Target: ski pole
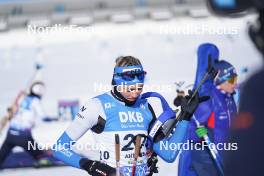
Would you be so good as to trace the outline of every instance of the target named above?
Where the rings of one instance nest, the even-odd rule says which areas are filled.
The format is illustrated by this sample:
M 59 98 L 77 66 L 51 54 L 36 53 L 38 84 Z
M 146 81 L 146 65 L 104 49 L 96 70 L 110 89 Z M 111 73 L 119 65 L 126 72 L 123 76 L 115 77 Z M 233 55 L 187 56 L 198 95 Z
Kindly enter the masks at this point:
M 136 137 L 135 151 L 134 155 L 134 159 L 132 169 L 132 176 L 135 176 L 136 171 L 137 161 L 140 151 L 141 143 L 141 137 L 142 136 L 138 135 Z
M 193 92 L 191 98 L 188 100 L 187 105 L 188 105 L 197 94 L 202 86 L 210 77 L 211 75 L 214 78 L 216 76 L 216 72 L 213 67 L 212 65 L 212 61 L 211 56 L 209 56 L 208 61 L 208 67 L 207 71 L 201 80 L 198 85 Z M 171 119 L 166 122 L 165 123 L 162 127 L 163 128 L 162 131 L 165 136 L 165 137 L 169 137 L 175 127 L 179 120 L 180 121 L 181 121 L 182 115 L 180 112 L 179 114 L 175 119 Z
M 218 171 L 220 175 L 220 176 L 224 176 L 223 164 L 220 156 L 218 152 L 214 143 L 213 144 L 207 134 L 206 134 L 202 137 L 203 139 L 207 145 L 212 158 L 213 158 L 215 164 L 216 164 Z M 199 122 L 194 115 L 193 118 L 195 122 L 197 127 L 200 127 L 201 126 Z
M 119 135 L 117 134 L 115 134 L 115 152 L 116 156 L 115 154 L 116 160 L 116 176 L 120 176 L 120 144 Z

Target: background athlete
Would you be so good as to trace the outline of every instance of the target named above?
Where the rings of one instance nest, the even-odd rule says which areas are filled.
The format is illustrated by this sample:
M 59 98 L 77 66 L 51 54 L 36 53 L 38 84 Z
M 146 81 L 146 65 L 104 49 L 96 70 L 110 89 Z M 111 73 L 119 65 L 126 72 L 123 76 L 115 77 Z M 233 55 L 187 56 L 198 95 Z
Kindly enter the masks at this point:
M 198 128 L 194 120 L 192 119 L 189 127 L 187 139 L 195 141 L 197 143 L 201 143 L 203 136 L 208 134 L 212 141 L 216 144 L 221 143 L 225 143 L 228 137 L 232 119 L 236 116 L 237 110 L 236 104 L 234 100 L 235 89 L 237 82 L 237 74 L 235 69 L 233 65 L 224 60 L 218 61 L 219 53 L 218 48 L 214 45 L 210 44 L 206 44 L 200 46 L 198 55 L 200 56 L 206 53 L 210 53 L 212 58 L 218 58 L 213 65 L 218 74 L 215 79 L 210 81 L 205 84 L 202 90 L 201 94 L 205 94 L 210 97 L 210 100 L 205 102 L 201 103 L 194 114 L 196 118 L 199 122 L 201 126 Z M 212 158 L 210 155 L 208 150 L 194 150 L 190 151 L 184 151 L 182 154 L 180 159 L 179 176 L 196 176 L 200 175 L 207 176 L 217 176 L 219 175 L 215 166 Z M 219 150 L 220 154 L 224 151 L 220 151 Z M 207 56 L 203 59 L 209 58 Z M 199 69 L 203 70 L 204 69 L 198 68 Z
M 38 150 L 38 148 L 34 149 L 28 149 L 28 143 L 36 144 L 32 136 L 32 130 L 35 126 L 37 122 L 42 120 L 47 119 L 47 115 L 44 113 L 41 102 L 42 97 L 45 91 L 45 86 L 43 82 L 37 81 L 32 84 L 30 88 L 30 93 L 23 99 L 18 108 L 17 112 L 15 112 L 10 124 L 8 131 L 7 136 L 0 150 L 0 166 L 2 165 L 7 157 L 15 146 L 20 146 L 26 151 L 36 160 L 41 164 L 47 161 L 41 158 L 44 156 L 44 151 Z

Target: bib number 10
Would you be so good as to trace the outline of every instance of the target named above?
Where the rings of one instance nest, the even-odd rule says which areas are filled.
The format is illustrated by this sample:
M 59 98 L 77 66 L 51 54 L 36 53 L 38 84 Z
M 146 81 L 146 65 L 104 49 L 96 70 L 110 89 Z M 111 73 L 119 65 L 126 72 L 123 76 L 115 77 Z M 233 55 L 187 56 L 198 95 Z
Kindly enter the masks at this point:
M 109 152 L 107 151 L 100 151 L 100 160 L 108 160 L 110 156 Z

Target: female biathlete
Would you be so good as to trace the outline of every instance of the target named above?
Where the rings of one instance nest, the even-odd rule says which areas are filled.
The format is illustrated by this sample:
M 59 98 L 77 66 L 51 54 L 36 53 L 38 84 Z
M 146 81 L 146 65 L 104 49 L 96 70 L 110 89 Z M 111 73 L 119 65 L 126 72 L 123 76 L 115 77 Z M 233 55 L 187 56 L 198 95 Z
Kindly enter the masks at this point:
M 160 144 L 165 142 L 178 144 L 183 142 L 187 131 L 189 122 L 192 115 L 199 103 L 200 99 L 198 95 L 187 105 L 181 111 L 186 111 L 185 116 L 177 125 L 175 130 L 169 138 L 164 138 L 155 143 L 147 146 L 147 137 L 149 131 L 156 119 L 153 109 L 146 99 L 141 98 L 142 91 L 146 74 L 139 59 L 131 56 L 124 56 L 116 59 L 116 64 L 114 71 L 112 82 L 113 87 L 111 91 L 99 95 L 91 99 L 82 107 L 74 120 L 58 140 L 55 146 L 54 152 L 54 156 L 67 164 L 87 171 L 90 175 L 97 176 L 105 176 L 116 175 L 115 140 L 115 135 L 118 134 L 120 138 L 120 175 L 131 175 L 142 176 L 149 175 L 153 170 L 153 166 L 150 170 L 151 163 L 148 162 L 147 150 L 153 151 L 159 156 L 167 162 L 173 162 L 176 158 L 180 149 L 173 150 L 162 148 Z M 100 160 L 96 161 L 82 156 L 74 152 L 71 148 L 71 144 L 74 144 L 79 138 L 85 134 L 88 130 L 92 131 L 97 143 L 100 147 Z M 137 160 L 136 172 L 132 174 L 134 157 L 135 139 L 138 135 L 142 136 L 141 143 L 140 154 Z

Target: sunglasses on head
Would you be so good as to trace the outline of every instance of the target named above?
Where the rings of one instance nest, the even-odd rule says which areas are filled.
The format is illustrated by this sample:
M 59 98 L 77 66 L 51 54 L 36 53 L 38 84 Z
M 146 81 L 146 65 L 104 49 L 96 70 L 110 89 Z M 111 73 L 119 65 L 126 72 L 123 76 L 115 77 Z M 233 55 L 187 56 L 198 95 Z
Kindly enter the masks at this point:
M 146 73 L 145 71 L 129 71 L 121 73 L 116 73 L 116 75 L 122 77 L 122 79 L 124 79 L 126 81 L 131 81 L 135 79 L 137 77 L 138 80 L 143 81 L 145 77 Z

